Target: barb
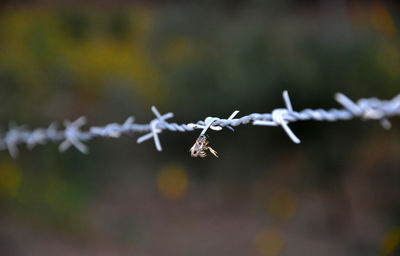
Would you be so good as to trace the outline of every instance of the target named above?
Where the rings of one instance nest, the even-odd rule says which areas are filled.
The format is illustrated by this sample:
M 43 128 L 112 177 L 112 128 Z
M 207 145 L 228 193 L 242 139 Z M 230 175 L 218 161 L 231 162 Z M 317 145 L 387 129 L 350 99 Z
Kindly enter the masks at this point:
M 100 127 L 94 126 L 85 131 L 81 129 L 86 123 L 86 117 L 81 117 L 72 122 L 68 121 L 64 122 L 65 129 L 58 130 L 56 124 L 52 123 L 48 128 L 40 128 L 30 131 L 24 126 L 10 126 L 9 130 L 4 134 L 0 136 L 0 150 L 8 150 L 11 156 L 15 158 L 18 156 L 18 145 L 25 143 L 28 149 L 32 149 L 39 144 L 44 144 L 50 141 L 57 143 L 61 142 L 58 149 L 62 152 L 73 146 L 83 153 L 88 153 L 88 147 L 83 143 L 97 137 L 116 138 L 134 133 L 146 133 L 137 139 L 137 143 L 141 143 L 149 139 L 153 139 L 157 150 L 162 152 L 162 148 L 159 136 L 165 129 L 174 132 L 186 132 L 193 131 L 197 129 L 201 130 L 199 137 L 205 135 L 208 130 L 221 131 L 224 127 L 233 131 L 233 127 L 241 125 L 250 124 L 261 126 L 280 126 L 294 143 L 300 143 L 300 140 L 289 127 L 289 123 L 308 120 L 335 122 L 358 118 L 362 120 L 379 120 L 384 129 L 391 129 L 391 124 L 388 118 L 400 115 L 400 94 L 390 100 L 382 100 L 375 98 L 364 98 L 354 102 L 343 94 L 339 93 L 335 94 L 335 100 L 344 108 L 340 109 L 333 108 L 328 110 L 320 109 L 304 109 L 300 111 L 294 111 L 287 91 L 283 91 L 284 108 L 278 108 L 269 113 L 254 113 L 237 118 L 236 117 L 239 111 L 235 111 L 226 119 L 215 117 L 206 117 L 204 121 L 200 120 L 195 123 L 182 124 L 170 123 L 166 121 L 175 115 L 171 112 L 163 115 L 153 106 L 151 109 L 155 116 L 149 123 L 141 124 L 134 123 L 134 117 L 129 117 L 123 124 L 113 123 Z
M 263 120 L 255 120 L 252 125 L 273 126 L 281 126 L 294 143 L 299 144 L 300 140 L 293 132 L 289 127 L 288 124 L 290 122 L 288 116 L 289 114 L 294 113 L 290 99 L 287 91 L 285 90 L 283 93 L 283 97 L 286 107 L 287 108 L 279 108 L 272 111 L 272 119 L 271 121 Z
M 168 113 L 162 116 L 161 115 L 158 111 L 154 105 L 151 109 L 154 114 L 155 114 L 157 118 L 152 120 L 150 123 L 151 132 L 138 138 L 137 143 L 141 144 L 140 143 L 153 137 L 155 144 L 156 147 L 158 151 L 162 151 L 161 143 L 160 142 L 157 134 L 162 132 L 162 129 L 157 126 L 162 125 L 167 128 L 168 124 L 165 120 L 173 117 L 173 113 Z

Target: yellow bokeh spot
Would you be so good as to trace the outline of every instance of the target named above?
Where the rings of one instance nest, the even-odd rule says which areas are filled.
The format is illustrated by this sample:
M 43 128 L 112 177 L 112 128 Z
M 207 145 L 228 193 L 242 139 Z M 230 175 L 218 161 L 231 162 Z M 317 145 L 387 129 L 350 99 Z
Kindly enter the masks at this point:
M 372 6 L 371 10 L 370 15 L 371 24 L 374 29 L 383 34 L 391 36 L 395 34 L 396 31 L 393 19 L 390 13 L 382 2 L 377 2 Z
M 385 255 L 391 255 L 398 246 L 400 241 L 400 228 L 396 228 L 386 233 L 382 241 L 382 254 Z
M 20 169 L 14 162 L 8 161 L 2 161 L 0 164 L 0 195 L 11 197 L 16 196 L 20 187 L 22 176 Z
M 297 210 L 297 199 L 296 195 L 292 192 L 287 190 L 283 190 L 276 192 L 271 198 L 269 202 L 268 209 L 270 215 L 278 220 L 283 221 L 287 221 L 291 219 L 295 214 Z
M 185 193 L 187 189 L 188 185 L 188 177 L 185 169 L 182 165 L 176 164 L 170 164 L 163 167 L 160 171 L 157 177 L 157 182 L 158 188 L 162 196 L 166 198 L 171 200 L 175 200 L 181 198 Z
M 279 254 L 282 250 L 284 243 L 284 234 L 282 230 L 278 229 L 269 229 L 271 230 L 266 230 L 262 232 L 257 235 L 255 243 L 256 251 L 261 254 L 263 255 L 270 256 L 275 256 Z

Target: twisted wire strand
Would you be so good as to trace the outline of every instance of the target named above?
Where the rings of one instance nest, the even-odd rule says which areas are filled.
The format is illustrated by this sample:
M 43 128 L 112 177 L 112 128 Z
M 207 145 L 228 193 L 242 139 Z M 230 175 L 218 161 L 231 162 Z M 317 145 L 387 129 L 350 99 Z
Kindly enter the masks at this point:
M 162 151 L 159 134 L 166 130 L 174 132 L 187 132 L 201 129 L 201 135 L 206 133 L 208 129 L 219 131 L 225 128 L 232 130 L 237 126 L 247 124 L 262 126 L 281 126 L 294 143 L 300 143 L 300 140 L 289 127 L 289 123 L 309 120 L 333 122 L 353 119 L 358 118 L 362 120 L 379 120 L 384 129 L 391 129 L 391 124 L 388 118 L 395 116 L 400 115 L 400 94 L 390 100 L 382 100 L 375 98 L 363 98 L 355 102 L 350 99 L 343 94 L 339 93 L 335 94 L 335 100 L 344 108 L 340 109 L 333 108 L 328 110 L 320 109 L 304 109 L 300 111 L 294 111 L 287 91 L 283 91 L 283 99 L 285 104 L 285 108 L 277 108 L 269 113 L 254 113 L 237 118 L 235 118 L 240 111 L 234 111 L 228 118 L 208 117 L 195 123 L 179 124 L 166 121 L 174 116 L 173 112 L 161 115 L 154 105 L 151 109 L 156 117 L 147 124 L 136 124 L 133 117 L 129 117 L 123 124 L 113 123 L 100 127 L 94 126 L 85 131 L 80 129 L 87 123 L 86 117 L 81 117 L 74 121 L 64 121 L 65 130 L 57 130 L 57 126 L 54 122 L 47 128 L 38 128 L 30 131 L 24 126 L 13 126 L 4 134 L 0 136 L 0 150 L 7 149 L 12 157 L 16 158 L 18 155 L 18 145 L 25 143 L 28 149 L 32 149 L 37 145 L 49 142 L 61 142 L 58 149 L 63 152 L 72 146 L 76 148 L 83 153 L 88 153 L 90 149 L 83 143 L 98 137 L 120 138 L 123 135 L 129 135 L 135 133 L 146 133 L 137 139 L 137 143 L 141 143 L 149 139 L 153 139 L 157 150 Z

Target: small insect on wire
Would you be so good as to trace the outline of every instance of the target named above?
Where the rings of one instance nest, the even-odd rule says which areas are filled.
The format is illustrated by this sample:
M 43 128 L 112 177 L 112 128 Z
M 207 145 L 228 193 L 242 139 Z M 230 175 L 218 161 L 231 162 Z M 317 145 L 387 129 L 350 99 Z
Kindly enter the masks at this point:
M 196 140 L 196 141 L 192 147 L 190 148 L 189 152 L 191 152 L 191 157 L 196 157 L 200 156 L 202 158 L 206 157 L 207 155 L 206 151 L 209 150 L 214 156 L 218 158 L 218 153 L 208 145 L 209 142 L 207 137 L 205 134 L 201 134 Z

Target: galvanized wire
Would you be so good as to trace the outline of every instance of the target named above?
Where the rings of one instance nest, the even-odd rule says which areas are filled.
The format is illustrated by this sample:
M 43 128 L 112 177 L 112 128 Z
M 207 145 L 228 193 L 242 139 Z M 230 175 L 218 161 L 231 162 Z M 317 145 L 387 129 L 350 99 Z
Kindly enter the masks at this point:
M 159 134 L 166 130 L 174 132 L 188 132 L 198 129 L 202 130 L 200 134 L 205 134 L 208 129 L 219 131 L 226 127 L 231 130 L 237 126 L 247 124 L 263 126 L 281 126 L 294 143 L 300 143 L 300 140 L 289 127 L 289 123 L 308 120 L 325 121 L 333 122 L 343 120 L 348 120 L 358 118 L 362 120 L 379 120 L 384 129 L 390 129 L 391 125 L 388 119 L 393 116 L 400 115 L 400 94 L 390 100 L 382 100 L 375 98 L 364 98 L 355 102 L 339 92 L 335 96 L 335 100 L 344 108 L 340 109 L 333 108 L 328 110 L 320 109 L 306 109 L 299 111 L 294 111 L 289 97 L 287 91 L 283 91 L 283 99 L 285 104 L 285 108 L 277 108 L 269 113 L 254 113 L 237 118 L 236 117 L 239 111 L 234 111 L 227 119 L 216 117 L 208 117 L 195 123 L 179 124 L 166 121 L 174 116 L 172 112 L 161 115 L 154 105 L 151 109 L 156 117 L 147 124 L 138 124 L 134 122 L 134 118 L 130 117 L 122 124 L 112 123 L 102 127 L 90 127 L 87 131 L 81 129 L 87 122 L 86 117 L 81 117 L 72 122 L 68 121 L 64 121 L 65 129 L 58 130 L 56 124 L 52 123 L 48 128 L 40 128 L 29 131 L 25 126 L 13 126 L 4 134 L 0 136 L 0 149 L 7 149 L 12 157 L 16 158 L 18 155 L 18 144 L 26 144 L 28 150 L 39 144 L 44 144 L 51 141 L 56 143 L 61 142 L 58 149 L 62 152 L 73 146 L 83 153 L 88 153 L 88 147 L 83 143 L 98 137 L 118 138 L 123 135 L 128 135 L 134 133 L 146 133 L 137 139 L 137 143 L 141 143 L 149 139 L 153 139 L 157 150 L 162 151 Z

